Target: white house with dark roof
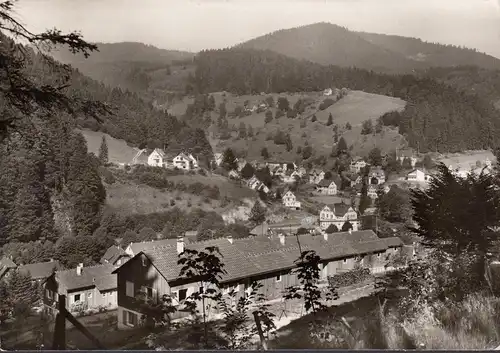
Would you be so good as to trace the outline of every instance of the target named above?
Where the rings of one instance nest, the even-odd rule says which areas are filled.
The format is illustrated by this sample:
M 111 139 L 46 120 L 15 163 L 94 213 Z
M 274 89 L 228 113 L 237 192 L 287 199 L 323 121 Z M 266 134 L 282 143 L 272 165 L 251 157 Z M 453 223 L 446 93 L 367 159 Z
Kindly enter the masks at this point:
M 353 228 L 353 231 L 357 231 L 359 227 L 358 215 L 355 209 L 351 206 L 344 203 L 336 203 L 332 205 L 325 205 L 320 212 L 320 216 L 319 221 L 321 229 L 327 229 L 332 223 L 340 230 L 346 221 L 352 224 Z
M 168 160 L 166 154 L 164 150 L 156 147 L 148 157 L 148 164 L 149 166 L 160 167 L 164 167 L 164 168 L 168 167 Z
M 324 179 L 319 182 L 316 186 L 316 192 L 322 195 L 337 195 L 338 191 L 340 191 L 341 187 L 341 177 L 338 175 L 333 175 L 331 179 Z
M 297 199 L 295 195 L 292 191 L 288 190 L 282 197 L 282 202 L 285 207 L 295 209 L 297 210 L 301 208 L 301 202 L 297 200 Z
M 325 173 L 323 170 L 317 169 L 312 169 L 309 173 L 309 183 L 312 184 L 317 184 L 322 180 L 325 178 Z
M 378 185 L 384 184 L 386 182 L 386 178 L 384 170 L 379 166 L 371 166 L 369 172 L 369 184 Z
M 409 159 L 412 168 L 415 168 L 415 166 L 417 162 L 417 158 L 415 154 L 414 153 L 413 149 L 409 148 L 404 148 L 406 149 L 398 149 L 396 152 L 396 159 L 402 164 L 405 159 Z
M 174 167 L 179 169 L 186 170 L 191 170 L 196 169 L 199 167 L 198 162 L 195 157 L 191 154 L 190 154 L 182 152 L 181 153 L 174 157 L 172 162 Z
M 363 158 L 359 157 L 356 157 L 350 164 L 350 171 L 353 173 L 360 173 L 362 169 L 366 167 L 368 164 Z

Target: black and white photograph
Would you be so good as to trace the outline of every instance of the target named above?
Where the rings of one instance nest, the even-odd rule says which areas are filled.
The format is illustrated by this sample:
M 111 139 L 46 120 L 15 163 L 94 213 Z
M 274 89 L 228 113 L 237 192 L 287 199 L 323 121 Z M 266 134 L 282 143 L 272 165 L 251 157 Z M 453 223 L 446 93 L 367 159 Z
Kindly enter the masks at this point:
M 0 351 L 87 350 L 352 350 L 500 350 L 500 0 L 0 0 Z

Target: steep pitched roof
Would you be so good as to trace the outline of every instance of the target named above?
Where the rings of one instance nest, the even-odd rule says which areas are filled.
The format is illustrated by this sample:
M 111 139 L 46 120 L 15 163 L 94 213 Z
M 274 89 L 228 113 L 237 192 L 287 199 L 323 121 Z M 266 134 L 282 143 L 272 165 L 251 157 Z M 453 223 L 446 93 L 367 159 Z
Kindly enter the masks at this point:
M 112 245 L 112 246 L 108 248 L 106 252 L 102 257 L 100 261 L 101 265 L 102 264 L 108 263 L 113 264 L 122 256 L 128 256 L 128 255 L 121 247 L 114 245 Z
M 50 276 L 57 270 L 61 267 L 58 261 L 49 261 L 51 262 L 33 263 L 34 264 L 21 265 L 18 269 L 20 273 L 29 274 L 31 278 L 36 280 L 39 279 L 44 279 Z
M 337 217 L 343 217 L 348 211 L 352 206 L 351 205 L 340 202 L 341 203 L 336 203 L 332 205 L 325 205 L 327 206 L 332 210 Z
M 115 269 L 115 266 L 108 264 L 103 264 L 94 266 L 84 267 L 80 276 L 77 275 L 76 269 L 73 269 L 61 271 L 57 271 L 55 274 L 57 281 L 69 291 L 94 286 L 100 291 L 105 291 L 115 289 L 117 288 L 117 280 L 116 275 L 111 272 Z
M 160 156 L 160 157 L 164 158 L 165 156 L 165 152 L 164 150 L 159 148 L 155 148 L 153 152 L 155 152 L 159 154 Z
M 385 250 L 390 246 L 400 246 L 403 242 L 398 238 L 378 238 L 372 230 L 365 231 L 336 233 L 329 236 L 326 241 L 323 237 L 309 234 L 299 235 L 300 249 L 295 237 L 291 238 L 286 237 L 284 246 L 277 237 L 270 238 L 266 237 L 252 237 L 240 239 L 233 239 L 232 243 L 225 239 L 216 239 L 187 245 L 186 248 L 201 251 L 210 246 L 218 246 L 227 273 L 222 278 L 222 282 L 228 282 L 263 274 L 289 269 L 296 267 L 294 262 L 300 255 L 300 251 L 313 250 L 324 260 L 332 260 Z M 177 262 L 178 256 L 175 248 L 154 248 L 144 253 L 169 282 L 179 277 L 180 267 Z

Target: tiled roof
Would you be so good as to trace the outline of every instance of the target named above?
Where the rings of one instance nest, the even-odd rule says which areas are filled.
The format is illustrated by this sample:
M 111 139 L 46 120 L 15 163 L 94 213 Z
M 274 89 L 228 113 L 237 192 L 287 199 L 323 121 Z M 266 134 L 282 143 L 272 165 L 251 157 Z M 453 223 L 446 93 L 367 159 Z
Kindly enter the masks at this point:
M 32 263 L 34 264 L 21 265 L 18 269 L 20 273 L 25 273 L 30 275 L 32 279 L 44 279 L 49 277 L 54 272 L 60 268 L 60 265 L 58 261 L 50 261 L 52 262 Z
M 108 264 L 102 264 L 100 265 L 84 267 L 80 276 L 77 275 L 77 270 L 73 269 L 62 271 L 56 271 L 56 277 L 59 283 L 65 287 L 69 291 L 82 288 L 96 286 L 99 291 L 111 290 L 117 288 L 117 282 L 116 275 L 111 273 L 115 268 L 115 266 Z
M 332 260 L 385 250 L 390 246 L 400 246 L 403 242 L 398 238 L 378 238 L 372 230 L 348 233 L 346 232 L 331 234 L 326 241 L 323 236 L 307 234 L 299 235 L 300 249 L 296 237 L 286 237 L 284 246 L 277 237 L 252 237 L 240 239 L 233 239 L 232 244 L 225 238 L 187 244 L 186 248 L 200 251 L 209 246 L 215 246 L 219 248 L 226 273 L 222 278 L 222 283 L 272 272 L 289 269 L 295 267 L 294 261 L 300 256 L 300 251 L 313 250 L 324 260 Z M 171 247 L 155 248 L 144 252 L 149 259 L 153 262 L 155 266 L 169 281 L 177 279 L 181 268 L 177 263 L 178 255 L 175 248 Z
M 139 252 L 144 251 L 151 249 L 155 247 L 167 247 L 169 246 L 176 247 L 176 238 L 174 239 L 167 239 L 152 241 L 148 241 L 132 243 L 130 245 L 132 251 L 134 255 L 138 254 Z
M 249 234 L 257 236 L 267 235 L 269 227 L 270 226 L 266 223 L 268 222 L 265 222 L 259 225 L 258 225 L 252 229 L 249 233 Z
M 337 217 L 343 217 L 347 212 L 351 206 L 352 205 L 347 204 L 340 202 L 342 203 L 336 203 L 332 205 L 327 205 L 334 213 Z
M 113 264 L 121 257 L 119 256 L 126 256 L 127 254 L 121 247 L 114 245 L 109 248 L 108 248 L 106 252 L 101 259 L 100 262 L 102 264 L 108 263 Z

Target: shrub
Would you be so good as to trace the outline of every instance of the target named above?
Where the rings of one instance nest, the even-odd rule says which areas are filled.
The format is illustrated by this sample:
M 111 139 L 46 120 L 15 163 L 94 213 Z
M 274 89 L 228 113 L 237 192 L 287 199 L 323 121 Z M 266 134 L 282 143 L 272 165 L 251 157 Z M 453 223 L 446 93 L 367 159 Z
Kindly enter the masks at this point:
M 361 268 L 341 273 L 331 276 L 328 276 L 328 280 L 331 286 L 338 288 L 339 287 L 345 287 L 362 282 L 370 278 L 372 278 L 372 274 L 368 268 Z
M 330 98 L 326 98 L 319 106 L 319 110 L 324 110 L 326 109 L 335 103 L 336 102 L 332 99 Z

